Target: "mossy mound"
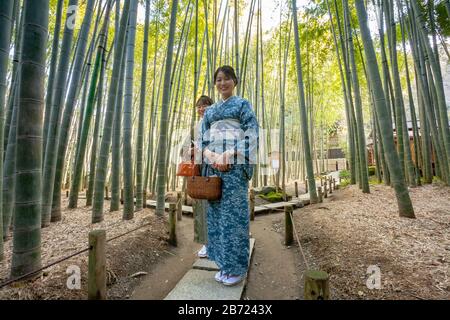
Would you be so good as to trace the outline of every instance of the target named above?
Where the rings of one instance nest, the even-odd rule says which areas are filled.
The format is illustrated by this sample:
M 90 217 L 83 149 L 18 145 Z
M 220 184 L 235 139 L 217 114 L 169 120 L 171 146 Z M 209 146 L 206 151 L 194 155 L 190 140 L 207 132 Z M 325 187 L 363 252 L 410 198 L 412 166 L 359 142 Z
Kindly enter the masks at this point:
M 257 196 L 272 203 L 280 202 L 284 201 L 283 198 L 283 194 L 280 192 L 269 192 L 269 193 L 265 195 L 261 194 Z

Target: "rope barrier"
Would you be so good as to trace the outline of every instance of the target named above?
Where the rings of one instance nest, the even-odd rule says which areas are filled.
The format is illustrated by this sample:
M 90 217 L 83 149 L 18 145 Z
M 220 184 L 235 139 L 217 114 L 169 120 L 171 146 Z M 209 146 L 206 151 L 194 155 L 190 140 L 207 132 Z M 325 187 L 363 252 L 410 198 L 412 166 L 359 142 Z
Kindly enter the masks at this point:
M 304 252 L 299 239 L 297 230 L 296 229 L 292 213 L 291 211 L 290 216 L 292 223 L 297 242 L 301 253 L 305 264 L 307 269 L 310 269 L 308 262 L 304 254 Z
M 26 278 L 39 273 L 40 272 L 50 267 L 62 262 L 70 259 L 76 256 L 88 251 L 92 249 L 92 247 L 88 247 L 86 248 L 78 251 L 68 256 L 59 259 L 45 266 L 31 272 L 29 272 L 23 275 L 13 279 L 8 280 L 0 284 L 0 288 L 2 288 L 8 285 Z M 151 225 L 151 223 L 146 223 L 136 228 L 119 235 L 111 238 L 106 241 L 107 243 L 122 237 L 147 226 Z M 113 226 L 123 222 L 119 222 L 112 225 Z

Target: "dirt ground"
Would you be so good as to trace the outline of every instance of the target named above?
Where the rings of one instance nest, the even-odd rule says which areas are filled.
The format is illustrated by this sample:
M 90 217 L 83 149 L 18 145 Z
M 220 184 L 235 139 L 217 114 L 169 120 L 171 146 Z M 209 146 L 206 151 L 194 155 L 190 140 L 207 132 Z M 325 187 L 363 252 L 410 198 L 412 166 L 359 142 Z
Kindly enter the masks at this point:
M 42 267 L 61 258 L 88 247 L 88 233 L 95 229 L 105 229 L 107 240 L 120 235 L 144 225 L 149 225 L 107 243 L 106 251 L 107 257 L 108 287 L 108 299 L 125 299 L 129 297 L 133 289 L 140 281 L 138 272 L 144 272 L 153 264 L 167 256 L 167 246 L 168 231 L 166 219 L 155 216 L 153 210 L 147 209 L 135 213 L 134 219 L 127 221 L 122 221 L 122 207 L 116 212 L 109 213 L 109 201 L 105 201 L 104 221 L 91 226 L 91 207 L 84 207 L 85 199 L 79 201 L 81 206 L 76 209 L 64 209 L 62 222 L 52 223 L 49 227 L 42 229 Z M 0 299 L 87 299 L 87 270 L 88 256 L 86 252 L 44 270 L 39 277 L 33 280 L 18 282 L 0 289 Z M 0 283 L 9 278 L 11 258 L 12 240 L 5 242 L 5 258 L 0 264 Z M 70 290 L 67 286 L 67 280 L 70 275 L 65 272 L 69 266 L 76 266 L 80 268 L 81 274 L 81 289 Z M 67 208 L 67 199 L 63 199 L 62 207 Z
M 303 283 L 302 279 L 305 268 L 300 257 L 296 246 L 284 246 L 284 213 L 258 214 L 251 223 L 250 229 L 252 235 L 255 239 L 255 246 L 252 259 L 246 288 L 243 295 L 243 300 L 293 300 L 302 299 L 303 295 Z
M 332 299 L 450 299 L 450 188 L 434 184 L 410 189 L 410 193 L 415 211 L 416 219 L 399 218 L 395 196 L 392 189 L 383 185 L 371 185 L 371 194 L 362 194 L 356 186 L 350 186 L 334 194 L 323 203 L 305 207 L 295 213 L 296 227 L 311 268 L 327 271 L 330 276 L 330 290 Z M 365 284 L 370 275 L 365 273 L 370 265 L 379 266 L 381 273 L 381 289 L 369 289 Z
M 295 226 L 310 269 L 326 270 L 330 276 L 331 299 L 450 299 L 449 265 L 450 257 L 450 187 L 434 184 L 409 190 L 417 219 L 399 218 L 393 190 L 383 185 L 371 185 L 371 194 L 362 194 L 354 185 L 335 192 L 322 203 L 308 206 L 294 211 Z M 121 221 L 121 211 L 108 213 L 109 202 L 105 202 L 105 221 L 91 227 L 90 220 L 91 209 L 86 207 L 64 211 L 63 220 L 42 230 L 42 264 L 45 265 L 86 247 L 89 230 L 96 228 L 106 229 L 108 239 L 149 223 L 146 227 L 107 243 L 108 299 L 163 299 L 192 266 L 200 245 L 193 241 L 193 218 L 185 215 L 178 225 L 178 247 L 168 246 L 167 220 L 156 217 L 150 208 L 137 213 L 132 221 Z M 303 299 L 303 273 L 307 269 L 296 243 L 289 247 L 284 246 L 284 213 L 279 213 L 257 215 L 251 226 L 251 232 L 256 241 L 246 288 L 243 295 L 243 300 L 270 299 Z M 87 299 L 87 254 L 85 253 L 45 270 L 40 277 L 32 281 L 18 283 L 0 289 L 0 299 Z M 73 264 L 81 268 L 81 290 L 69 290 L 66 285 L 67 278 L 66 269 Z M 369 266 L 378 266 L 381 272 L 381 289 L 369 289 L 366 284 L 368 277 L 367 270 Z M 6 280 L 9 275 L 11 252 L 11 239 L 5 243 L 5 260 L 0 263 L 0 281 Z

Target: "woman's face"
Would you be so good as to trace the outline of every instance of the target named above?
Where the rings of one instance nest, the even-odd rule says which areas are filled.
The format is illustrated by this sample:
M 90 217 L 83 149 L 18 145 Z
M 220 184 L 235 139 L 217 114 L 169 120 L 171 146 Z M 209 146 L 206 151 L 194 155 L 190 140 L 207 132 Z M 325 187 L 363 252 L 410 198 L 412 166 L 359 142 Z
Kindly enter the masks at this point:
M 203 104 L 199 104 L 201 105 L 197 105 L 197 112 L 198 116 L 202 118 L 204 115 L 205 111 L 208 106 L 209 105 Z
M 216 88 L 223 98 L 225 99 L 233 95 L 234 87 L 235 89 L 235 84 L 232 78 L 228 76 L 221 71 L 217 74 L 217 75 L 215 84 Z

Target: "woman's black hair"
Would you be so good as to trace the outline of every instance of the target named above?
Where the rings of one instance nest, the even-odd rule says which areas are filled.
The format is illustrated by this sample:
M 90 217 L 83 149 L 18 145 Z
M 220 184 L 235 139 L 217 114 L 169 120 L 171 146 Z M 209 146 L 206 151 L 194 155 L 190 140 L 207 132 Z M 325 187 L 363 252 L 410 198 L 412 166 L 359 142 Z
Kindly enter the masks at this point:
M 224 75 L 232 79 L 235 84 L 235 87 L 238 83 L 238 79 L 236 75 L 235 71 L 231 66 L 225 65 L 220 67 L 215 71 L 214 76 L 214 83 L 215 83 L 219 72 L 226 74 Z
M 197 106 L 205 105 L 210 106 L 215 103 L 213 101 L 209 96 L 203 95 L 197 100 L 196 105 Z

